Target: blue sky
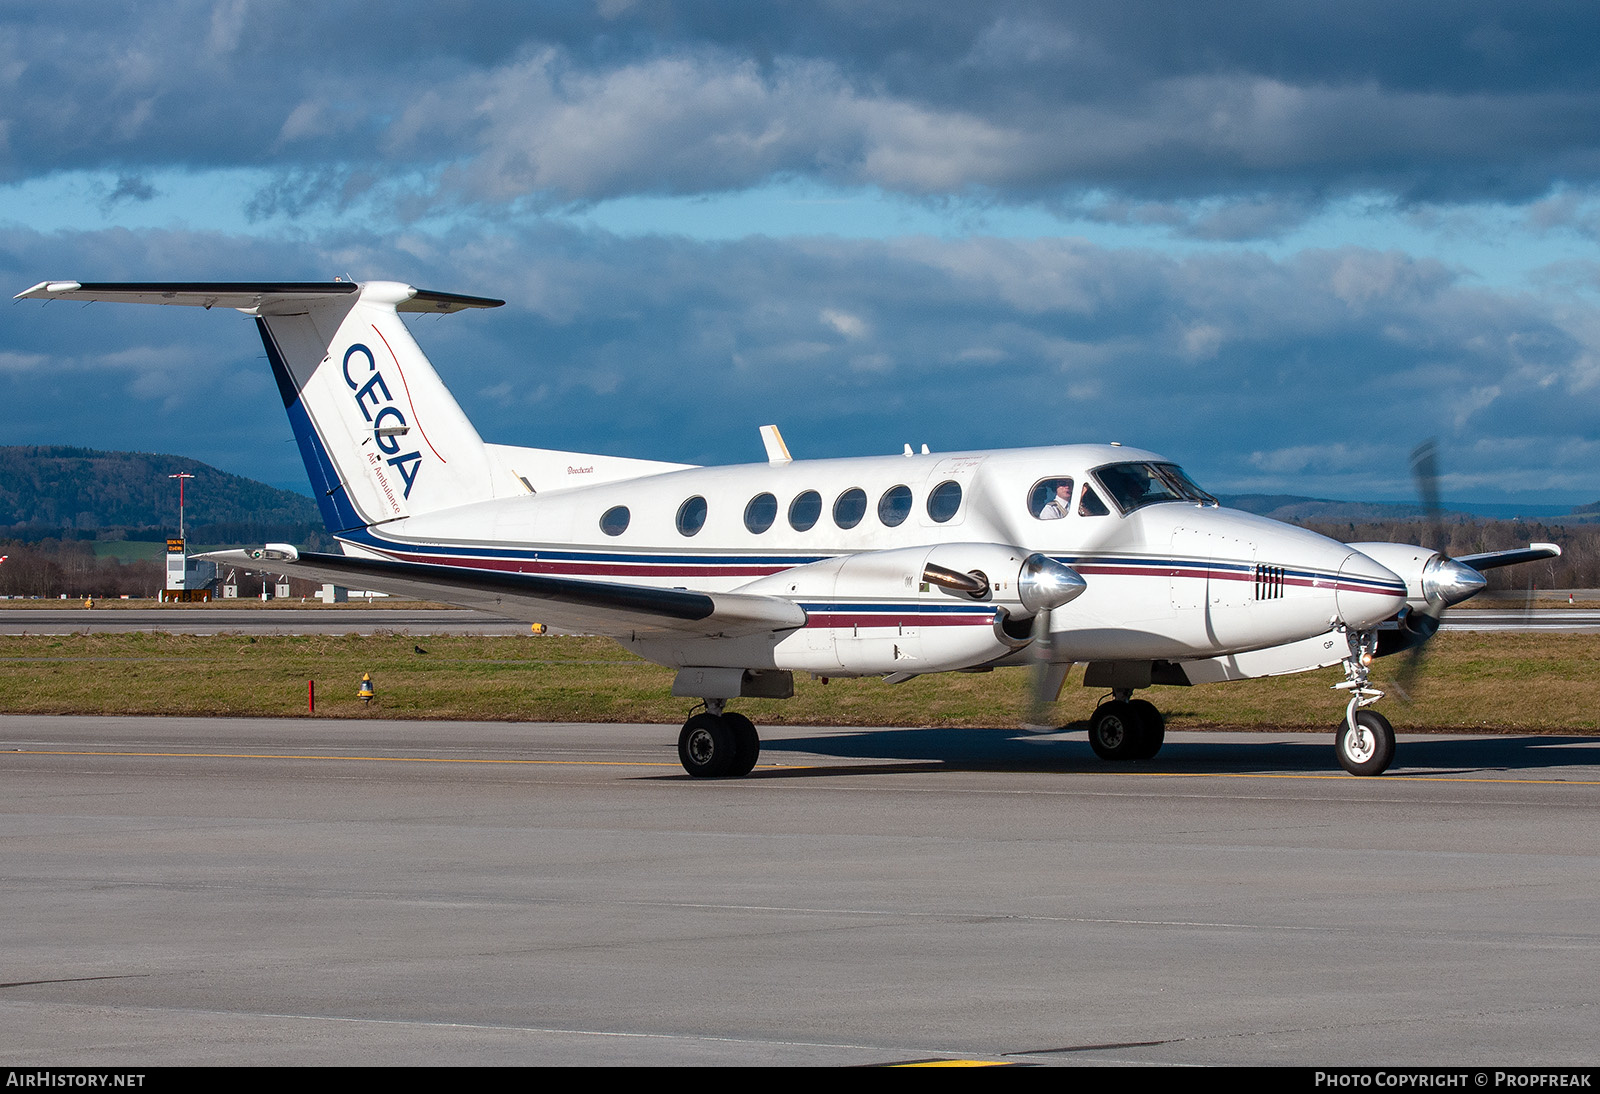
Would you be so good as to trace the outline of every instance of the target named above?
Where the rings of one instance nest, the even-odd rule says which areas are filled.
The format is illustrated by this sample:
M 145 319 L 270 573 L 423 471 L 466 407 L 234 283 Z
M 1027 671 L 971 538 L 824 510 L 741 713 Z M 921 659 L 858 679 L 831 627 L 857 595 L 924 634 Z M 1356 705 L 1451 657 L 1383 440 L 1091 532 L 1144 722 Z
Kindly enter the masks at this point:
M 945 450 L 1114 439 L 1168 453 L 1211 489 L 1390 501 L 1410 497 L 1406 454 L 1426 436 L 1440 439 L 1446 501 L 1571 505 L 1600 499 L 1600 12 L 1590 3 L 1094 4 L 632 3 L 319 5 L 230 2 L 0 8 L 0 266 L 17 292 L 40 280 L 383 278 L 507 299 L 503 310 L 418 321 L 417 336 L 488 440 L 697 462 L 761 459 L 758 426 L 776 420 L 800 457 L 897 452 L 906 441 Z M 302 490 L 304 478 L 250 324 L 241 316 L 24 303 L 0 309 L 0 435 L 10 442 L 171 451 Z

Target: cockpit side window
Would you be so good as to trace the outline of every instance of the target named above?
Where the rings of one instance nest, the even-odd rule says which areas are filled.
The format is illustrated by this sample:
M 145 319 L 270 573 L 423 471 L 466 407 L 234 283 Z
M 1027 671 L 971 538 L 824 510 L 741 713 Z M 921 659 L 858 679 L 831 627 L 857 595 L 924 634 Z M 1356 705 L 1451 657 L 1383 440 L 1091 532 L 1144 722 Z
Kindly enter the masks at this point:
M 1081 493 L 1078 511 L 1080 516 L 1100 516 L 1109 515 L 1109 511 L 1105 504 L 1090 486 L 1085 482 Z
M 1032 488 L 1029 495 L 1029 510 L 1035 518 L 1042 520 L 1054 520 L 1063 518 L 1071 512 L 1072 496 L 1074 481 L 1071 477 L 1054 477 L 1040 480 Z

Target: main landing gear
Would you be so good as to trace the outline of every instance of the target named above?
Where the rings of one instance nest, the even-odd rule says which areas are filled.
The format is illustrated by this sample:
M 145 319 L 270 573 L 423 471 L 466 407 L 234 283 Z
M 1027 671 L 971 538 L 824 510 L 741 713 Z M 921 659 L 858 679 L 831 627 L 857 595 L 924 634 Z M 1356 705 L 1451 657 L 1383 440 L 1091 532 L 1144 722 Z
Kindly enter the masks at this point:
M 1131 689 L 1114 689 L 1111 700 L 1100 703 L 1090 719 L 1089 739 L 1092 749 L 1102 760 L 1113 761 L 1149 760 L 1156 755 L 1164 742 L 1164 718 L 1156 707 L 1148 701 L 1130 699 Z
M 1340 765 L 1352 775 L 1375 776 L 1386 770 L 1394 759 L 1395 737 L 1393 727 L 1383 715 L 1375 711 L 1360 709 L 1375 703 L 1385 693 L 1369 686 L 1370 666 L 1376 654 L 1376 631 L 1347 631 L 1349 655 L 1343 662 L 1346 680 L 1332 686 L 1351 693 L 1344 720 L 1335 727 L 1335 747 Z
M 748 774 L 756 764 L 760 751 L 759 736 L 752 722 L 743 715 L 725 710 L 725 699 L 706 699 L 704 710 L 690 716 L 680 732 L 678 748 L 681 763 L 689 775 L 697 777 L 740 777 Z

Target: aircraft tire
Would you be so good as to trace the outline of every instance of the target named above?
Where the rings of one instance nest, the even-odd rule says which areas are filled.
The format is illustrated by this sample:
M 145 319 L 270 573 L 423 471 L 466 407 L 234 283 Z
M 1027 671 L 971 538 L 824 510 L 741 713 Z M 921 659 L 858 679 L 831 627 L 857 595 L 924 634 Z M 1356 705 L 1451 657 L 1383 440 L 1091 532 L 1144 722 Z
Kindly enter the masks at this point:
M 1383 773 L 1392 762 L 1395 752 L 1395 738 L 1392 726 L 1383 715 L 1369 709 L 1356 712 L 1355 720 L 1364 732 L 1359 735 L 1343 720 L 1336 727 L 1336 749 L 1341 767 L 1354 776 L 1374 776 Z
M 1157 707 L 1145 700 L 1132 700 L 1127 704 L 1141 723 L 1140 730 L 1140 739 L 1132 757 L 1136 760 L 1148 760 L 1154 758 L 1160 750 L 1164 742 L 1165 729 L 1163 716 Z
M 1144 720 L 1129 702 L 1114 700 L 1100 705 L 1092 715 L 1089 731 L 1089 740 L 1094 753 L 1105 761 L 1118 762 L 1134 759 L 1144 738 Z
M 702 712 L 689 718 L 680 733 L 678 748 L 681 764 L 691 776 L 705 778 L 723 777 L 730 773 L 738 758 L 736 736 L 723 718 Z
M 760 739 L 756 728 L 748 718 L 738 713 L 726 712 L 722 717 L 732 733 L 735 743 L 735 757 L 726 774 L 731 777 L 741 777 L 749 774 L 757 762 L 760 752 Z

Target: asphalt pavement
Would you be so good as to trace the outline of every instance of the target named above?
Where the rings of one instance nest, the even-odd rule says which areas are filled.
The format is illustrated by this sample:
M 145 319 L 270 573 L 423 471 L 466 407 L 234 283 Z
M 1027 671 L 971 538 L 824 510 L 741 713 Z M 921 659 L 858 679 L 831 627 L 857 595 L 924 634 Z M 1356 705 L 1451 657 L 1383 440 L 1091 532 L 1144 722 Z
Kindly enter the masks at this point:
M 0 923 L 5 923 L 0 1058 L 7 1066 L 211 1064 L 870 1064 L 933 1060 L 1025 1064 L 1586 1065 L 1600 1061 L 1600 840 L 1600 739 L 1404 735 L 1390 775 L 1356 780 L 1334 768 L 1331 735 L 1173 733 L 1154 762 L 1106 766 L 1078 735 L 915 729 L 771 729 L 755 774 L 740 780 L 690 780 L 677 765 L 676 726 L 3 716 L 0 720 Z

